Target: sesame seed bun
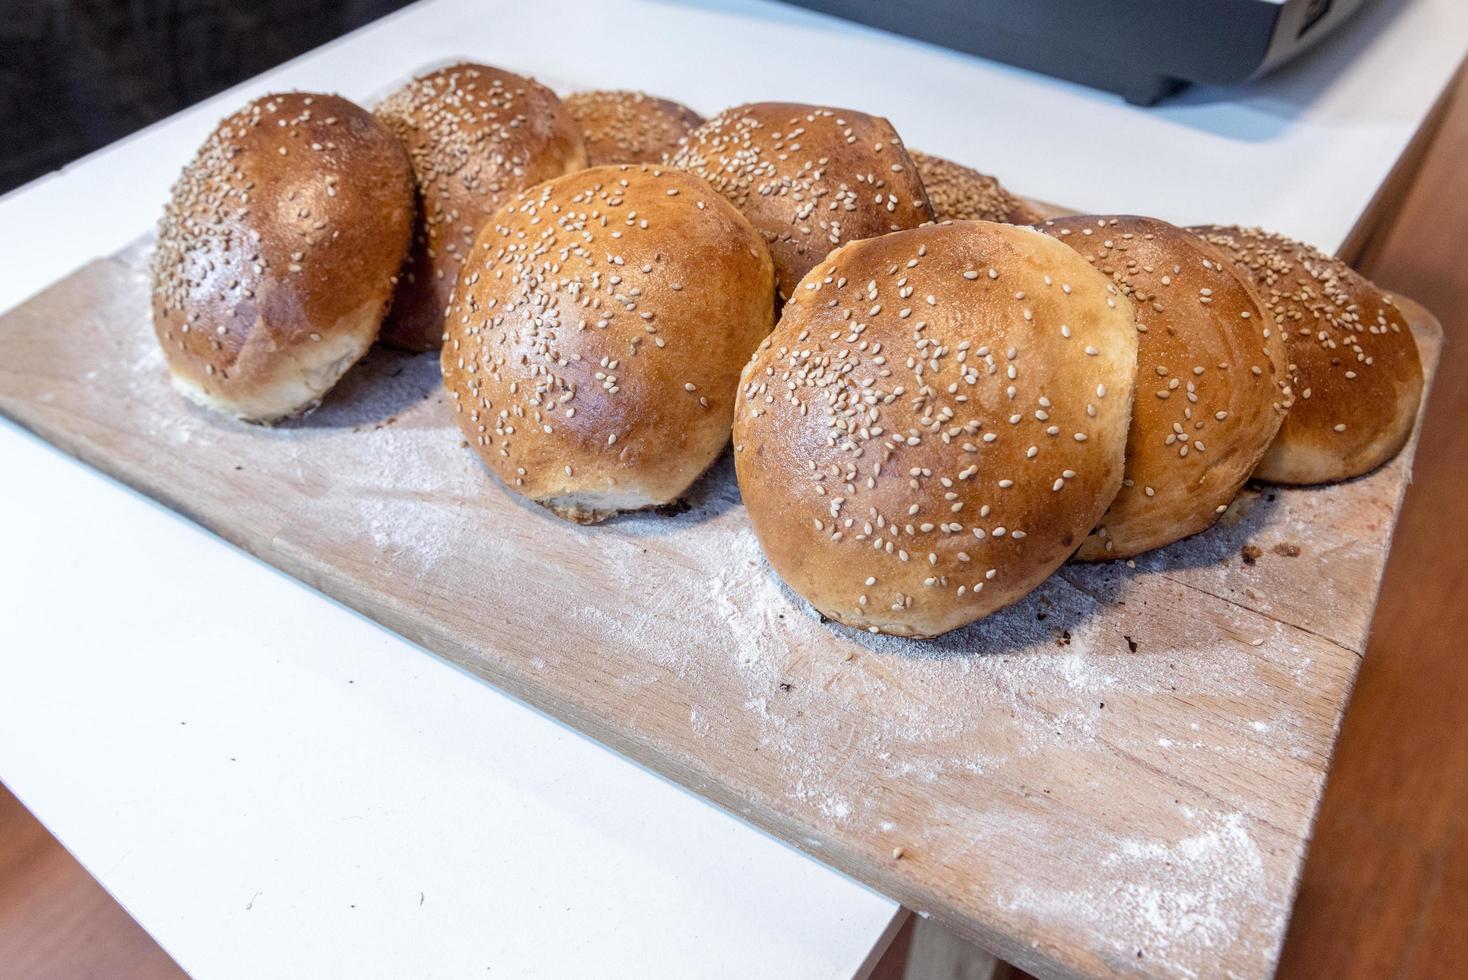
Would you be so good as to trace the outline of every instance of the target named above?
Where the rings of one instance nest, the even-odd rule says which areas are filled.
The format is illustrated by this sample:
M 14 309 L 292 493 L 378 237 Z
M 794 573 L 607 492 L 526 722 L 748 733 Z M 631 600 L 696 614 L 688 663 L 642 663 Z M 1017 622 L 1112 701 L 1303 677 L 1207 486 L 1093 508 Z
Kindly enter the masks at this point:
M 854 627 L 906 636 L 932 636 L 966 625 L 1028 594 L 1074 551 L 1106 510 L 1121 484 L 1137 352 L 1133 304 L 1072 249 L 1030 228 L 984 222 L 952 222 L 854 243 L 835 251 L 804 278 L 778 324 L 742 373 L 734 427 L 736 471 L 750 519 L 772 568 L 822 614 Z
M 1254 474 L 1259 479 L 1288 484 L 1316 484 L 1342 480 L 1367 473 L 1391 458 L 1404 446 L 1415 422 L 1424 384 L 1420 357 L 1408 324 L 1389 296 L 1344 263 L 1300 242 L 1256 229 L 1208 226 L 1192 229 L 1234 260 L 1251 279 L 1280 327 L 1286 343 L 1293 399 L 1288 418 Z
M 677 500 L 727 445 L 739 371 L 773 323 L 774 271 L 768 251 L 751 224 L 707 184 L 686 172 L 645 165 L 593 168 L 522 191 L 484 226 L 447 319 L 447 340 L 441 355 L 444 380 L 460 428 L 491 470 L 509 487 L 569 520 L 592 524 L 621 511 L 657 506 Z
M 938 220 L 982 220 L 1018 224 L 1033 224 L 1043 217 L 1027 204 L 1004 188 L 996 178 L 936 156 L 910 149 L 909 153 L 916 166 Z
M 1156 219 L 1131 216 L 1078 216 L 1047 221 L 1040 229 L 1071 246 L 1134 302 L 1139 336 L 1137 391 L 1130 428 L 1123 485 L 1099 526 L 1084 542 L 1076 557 L 1091 560 L 1128 557 L 1169 544 L 1207 528 L 1225 511 L 1273 441 L 1287 410 L 1287 361 L 1283 338 L 1253 287 L 1228 258 L 1190 232 Z
M 162 219 L 152 263 L 154 323 L 175 387 L 193 401 L 251 422 L 271 422 L 310 410 L 375 340 L 408 245 L 413 211 L 411 173 L 402 146 L 370 113 L 335 95 L 292 93 L 259 98 L 219 124 L 177 180 Z
M 676 102 L 633 91 L 589 91 L 570 95 L 563 101 L 585 137 L 588 160 L 591 166 L 622 164 L 661 163 L 674 150 L 685 135 L 705 121 L 698 113 Z
M 382 335 L 384 342 L 410 350 L 436 350 L 442 343 L 444 315 L 464 257 L 484 220 L 513 194 L 542 181 L 584 168 L 588 162 L 581 133 L 571 115 L 551 90 L 523 76 L 481 65 L 456 64 L 422 76 L 390 95 L 374 110 L 408 149 L 419 194 L 418 218 L 412 250 Z
M 932 219 L 933 213 L 917 170 L 888 120 L 851 110 L 785 103 L 757 103 L 730 109 L 689 134 L 668 162 L 696 173 L 728 198 L 762 234 L 774 258 L 781 300 L 788 298 L 801 278 L 833 249 L 845 243 L 917 226 Z

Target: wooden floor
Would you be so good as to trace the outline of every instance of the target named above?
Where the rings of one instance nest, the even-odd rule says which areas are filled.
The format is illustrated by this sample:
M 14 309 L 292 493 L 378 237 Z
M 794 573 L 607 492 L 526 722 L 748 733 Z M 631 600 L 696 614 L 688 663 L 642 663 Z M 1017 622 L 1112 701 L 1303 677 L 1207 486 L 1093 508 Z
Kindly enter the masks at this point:
M 162 949 L 51 836 L 4 787 L 0 785 L 0 976 L 12 980 L 152 980 L 185 976 Z
M 1447 340 L 1367 656 L 1345 724 L 1284 954 L 1281 978 L 1425 980 L 1468 976 L 1468 441 L 1461 426 L 1468 421 L 1468 83 L 1466 78 L 1403 204 L 1372 250 L 1367 272 L 1387 287 L 1419 300 L 1443 319 Z M 10 980 L 98 978 L 133 980 L 182 976 L 170 959 L 10 795 L 0 786 L 0 975 Z

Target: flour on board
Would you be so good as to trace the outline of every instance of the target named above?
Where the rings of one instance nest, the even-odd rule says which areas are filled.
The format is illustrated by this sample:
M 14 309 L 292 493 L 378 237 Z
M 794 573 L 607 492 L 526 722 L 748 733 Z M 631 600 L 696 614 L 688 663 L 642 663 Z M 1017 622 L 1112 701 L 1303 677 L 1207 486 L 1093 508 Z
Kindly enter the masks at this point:
M 1174 975 L 1198 976 L 1195 957 L 1176 958 L 1177 948 L 1219 949 L 1240 942 L 1238 909 L 1263 900 L 1266 887 L 1263 856 L 1244 816 L 1236 813 L 1201 813 L 1185 807 L 1180 811 L 1188 832 L 1173 842 L 1122 837 L 1113 851 L 1097 857 L 1107 885 L 1075 891 L 1037 881 L 1017 888 L 999 898 L 1001 905 L 1021 915 L 1040 916 L 1093 929 L 1115 937 L 1116 961 L 1146 960 Z
M 1314 491 L 1251 490 L 1218 528 L 1135 562 L 1064 567 L 1031 596 L 978 624 L 929 642 L 873 636 L 826 623 L 770 571 L 744 515 L 727 457 L 694 486 L 686 513 L 629 515 L 592 529 L 566 524 L 513 496 L 465 448 L 442 403 L 434 358 L 375 351 L 307 418 L 271 429 L 244 426 L 190 406 L 170 390 L 156 342 L 142 323 L 114 337 L 138 428 L 157 449 L 236 469 L 199 475 L 220 482 L 252 523 L 291 541 L 339 546 L 355 560 L 366 550 L 368 584 L 421 610 L 453 583 L 475 582 L 454 612 L 484 630 L 478 657 L 562 693 L 594 683 L 615 688 L 646 715 L 614 721 L 634 736 L 676 747 L 690 764 L 718 756 L 735 770 L 708 776 L 740 786 L 739 813 L 776 812 L 833 841 L 874 841 L 883 855 L 901 846 L 909 868 L 924 860 L 963 871 L 962 885 L 1014 920 L 1063 919 L 1113 939 L 1119 961 L 1142 952 L 1170 972 L 1185 974 L 1227 945 L 1262 963 L 1282 935 L 1292 881 L 1276 871 L 1278 856 L 1308 836 L 1298 799 L 1317 797 L 1335 719 L 1298 706 L 1335 697 L 1349 679 L 1315 637 L 1357 648 L 1369 605 L 1342 600 L 1379 572 L 1380 540 L 1338 520 L 1361 483 Z M 545 629 L 576 631 L 580 655 L 550 642 L 513 643 Z M 1240 558 L 1245 544 L 1262 552 L 1253 565 Z

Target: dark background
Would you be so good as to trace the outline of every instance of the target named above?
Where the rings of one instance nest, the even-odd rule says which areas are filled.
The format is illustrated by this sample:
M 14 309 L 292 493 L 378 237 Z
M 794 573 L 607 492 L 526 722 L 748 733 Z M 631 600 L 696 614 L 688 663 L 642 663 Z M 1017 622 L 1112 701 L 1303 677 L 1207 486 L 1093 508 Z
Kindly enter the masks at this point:
M 405 5 L 407 0 L 256 0 L 0 0 L 0 194 Z

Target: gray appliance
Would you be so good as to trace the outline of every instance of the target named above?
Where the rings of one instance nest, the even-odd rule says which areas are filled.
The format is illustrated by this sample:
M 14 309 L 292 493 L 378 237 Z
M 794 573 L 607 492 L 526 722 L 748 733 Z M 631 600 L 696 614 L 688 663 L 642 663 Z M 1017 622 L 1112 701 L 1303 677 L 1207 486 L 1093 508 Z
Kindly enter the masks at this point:
M 916 38 L 1117 93 L 1135 104 L 1150 105 L 1191 82 L 1231 85 L 1259 77 L 1312 47 L 1370 0 L 786 0 L 793 3 Z

